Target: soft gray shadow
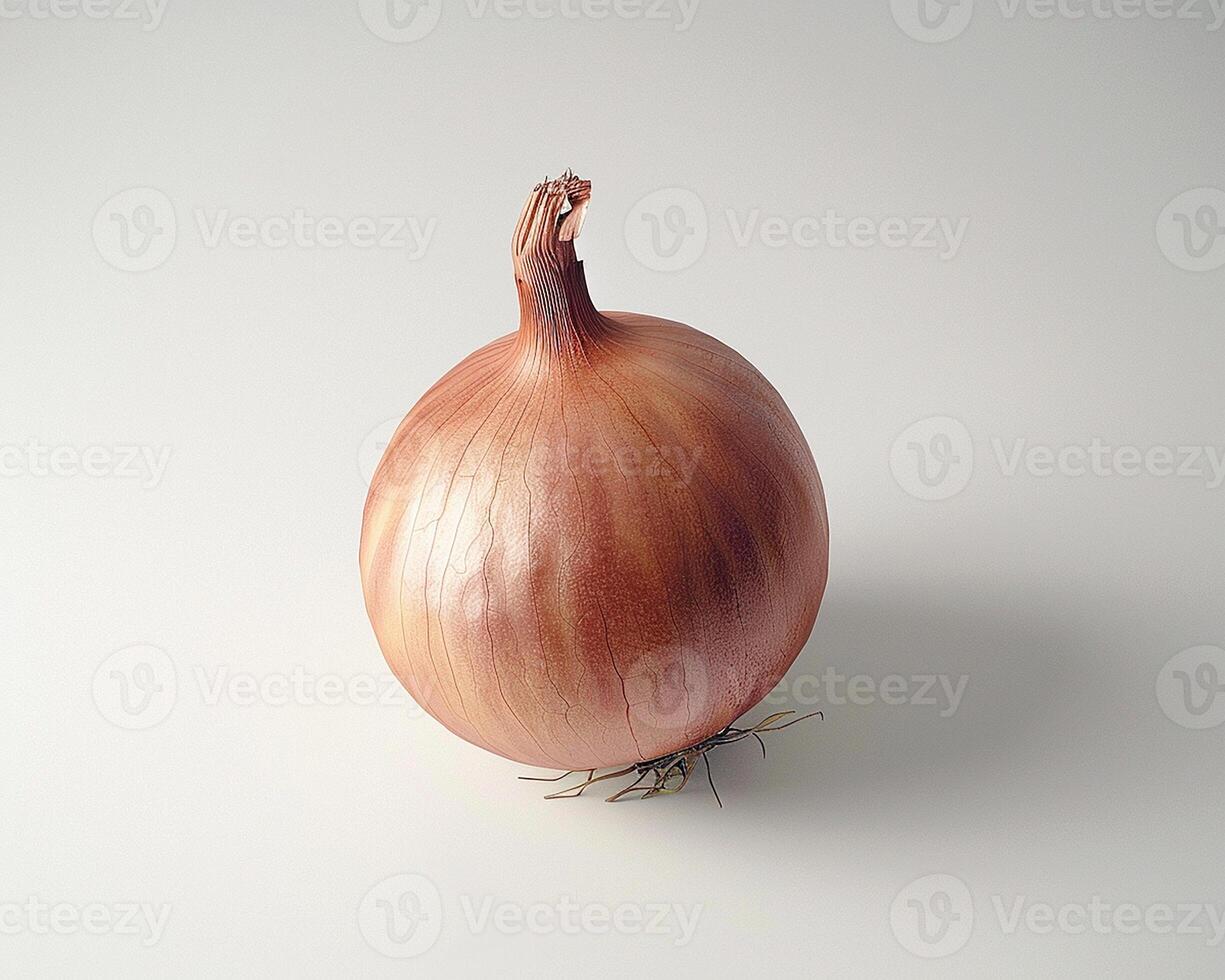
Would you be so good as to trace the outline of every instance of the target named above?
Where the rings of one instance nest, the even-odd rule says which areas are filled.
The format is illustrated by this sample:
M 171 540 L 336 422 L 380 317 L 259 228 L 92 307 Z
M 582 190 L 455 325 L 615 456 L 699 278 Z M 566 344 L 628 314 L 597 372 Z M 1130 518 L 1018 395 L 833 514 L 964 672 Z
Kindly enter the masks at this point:
M 1093 626 L 1081 600 L 1079 614 L 1063 592 L 1036 586 L 1029 595 L 1013 590 L 993 595 L 984 583 L 975 592 L 903 593 L 885 586 L 830 589 L 811 638 L 785 679 L 783 688 L 743 717 L 740 724 L 755 722 L 776 710 L 823 710 L 824 716 L 766 736 L 768 759 L 751 739 L 710 756 L 723 800 L 751 813 L 793 808 L 845 813 L 854 819 L 896 821 L 900 805 L 919 817 L 924 808 L 943 811 L 951 799 L 1003 807 L 1022 801 L 1026 781 L 1049 778 L 1072 746 L 1091 736 L 1093 717 L 1109 707 L 1085 705 L 1086 692 L 1109 698 L 1091 651 Z M 858 674 L 871 679 L 875 690 L 859 689 L 861 703 L 830 703 L 827 667 L 845 679 Z M 954 689 L 966 679 L 957 708 L 940 680 L 922 692 L 933 675 Z M 834 682 L 834 700 L 848 698 L 848 681 Z M 890 696 L 903 704 L 885 704 L 881 684 L 892 675 Z

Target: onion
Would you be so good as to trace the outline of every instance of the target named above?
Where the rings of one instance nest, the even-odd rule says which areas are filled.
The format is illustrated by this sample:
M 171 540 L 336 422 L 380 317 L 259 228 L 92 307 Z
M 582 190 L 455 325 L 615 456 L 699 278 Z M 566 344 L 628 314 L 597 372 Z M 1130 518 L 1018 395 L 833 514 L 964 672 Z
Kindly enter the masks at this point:
M 512 251 L 521 312 L 519 329 L 472 353 L 429 390 L 399 426 L 374 476 L 364 514 L 359 562 L 368 612 L 387 663 L 417 702 L 456 735 L 505 757 L 536 766 L 581 770 L 644 762 L 699 743 L 724 729 L 771 691 L 798 655 L 813 627 L 827 579 L 828 529 L 822 485 L 805 437 L 775 389 L 737 352 L 687 325 L 639 314 L 595 310 L 574 247 L 590 198 L 590 183 L 568 174 L 533 189 L 515 232 Z

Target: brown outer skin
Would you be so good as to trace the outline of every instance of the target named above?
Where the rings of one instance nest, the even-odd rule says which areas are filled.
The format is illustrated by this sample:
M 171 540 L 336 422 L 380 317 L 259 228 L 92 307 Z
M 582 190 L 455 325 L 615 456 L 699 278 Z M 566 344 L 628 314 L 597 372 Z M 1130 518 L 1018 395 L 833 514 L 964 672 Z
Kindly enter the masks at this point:
M 415 700 L 456 735 L 505 757 L 534 766 L 575 770 L 628 765 L 696 744 L 731 723 L 765 696 L 790 667 L 812 630 L 827 578 L 828 532 L 823 490 L 809 447 L 781 397 L 751 364 L 726 345 L 686 325 L 638 314 L 594 311 L 573 247 L 591 185 L 567 176 L 535 188 L 516 232 L 514 255 L 523 316 L 520 329 L 471 354 L 427 392 L 399 427 L 374 477 L 365 509 L 360 559 L 367 609 L 387 662 Z

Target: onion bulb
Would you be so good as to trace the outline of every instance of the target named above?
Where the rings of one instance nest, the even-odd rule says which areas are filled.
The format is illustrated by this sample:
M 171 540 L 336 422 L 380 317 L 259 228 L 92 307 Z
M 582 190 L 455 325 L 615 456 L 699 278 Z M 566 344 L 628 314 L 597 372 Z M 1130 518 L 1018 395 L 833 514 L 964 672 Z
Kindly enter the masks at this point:
M 590 183 L 569 174 L 534 187 L 514 233 L 512 255 L 520 306 L 519 328 L 469 355 L 427 392 L 398 427 L 375 473 L 364 512 L 359 561 L 367 610 L 387 663 L 418 704 L 456 735 L 504 757 L 535 766 L 580 770 L 645 762 L 704 741 L 768 695 L 795 659 L 813 628 L 828 574 L 828 529 L 822 485 L 807 442 L 780 395 L 751 364 L 729 347 L 689 326 L 644 314 L 596 311 L 574 246 L 591 198 Z

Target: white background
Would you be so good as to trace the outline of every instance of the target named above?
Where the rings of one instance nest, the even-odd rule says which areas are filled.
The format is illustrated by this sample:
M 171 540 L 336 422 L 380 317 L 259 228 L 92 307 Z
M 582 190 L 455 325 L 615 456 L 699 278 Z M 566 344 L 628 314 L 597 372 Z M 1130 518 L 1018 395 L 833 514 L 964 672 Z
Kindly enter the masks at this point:
M 380 4 L 171 0 L 157 20 L 148 13 L 8 0 L 0 24 L 0 445 L 0 637 L 0 966 L 10 976 L 772 975 L 1219 976 L 1225 948 L 1211 935 L 1164 927 L 1160 907 L 1225 902 L 1222 868 L 1225 491 L 1205 461 L 1225 453 L 1225 227 L 1224 29 L 1142 7 L 1136 18 L 997 5 L 930 6 L 927 29 L 906 2 L 700 2 L 688 22 L 680 8 L 537 3 L 538 17 L 452 0 L 396 33 Z M 381 436 L 449 366 L 517 322 L 508 240 L 530 185 L 569 166 L 595 183 L 581 248 L 596 305 L 679 318 L 735 346 L 774 382 L 807 434 L 826 484 L 833 538 L 826 604 L 778 706 L 824 708 L 826 717 L 773 737 L 765 763 L 750 742 L 713 757 L 722 810 L 703 784 L 649 803 L 546 802 L 517 766 L 462 743 L 408 703 L 370 704 L 363 684 L 390 689 L 361 601 L 356 555 L 365 478 Z M 277 244 L 228 221 L 294 215 L 413 220 L 428 245 Z M 871 228 L 915 230 L 923 217 L 966 223 L 959 248 L 889 247 Z M 97 923 L 141 903 L 170 909 L 160 934 Z M 860 244 L 840 247 L 812 230 L 825 213 L 860 221 Z M 966 685 L 960 703 L 910 703 L 927 675 Z M 1161 448 L 1201 447 L 1200 475 L 1164 475 Z M 1111 457 L 1096 475 L 1076 462 L 1093 442 L 1157 455 Z M 826 696 L 826 670 L 866 677 L 856 703 Z M 739 235 L 755 213 L 801 233 L 795 241 Z M 1075 928 L 1093 899 L 1130 910 Z M 325 683 L 281 704 L 294 676 Z M 166 465 L 122 464 L 129 446 Z M 634 925 L 663 904 L 662 932 Z M 1071 451 L 1044 477 L 1043 449 Z M 1063 920 L 1042 934 L 1044 904 Z

